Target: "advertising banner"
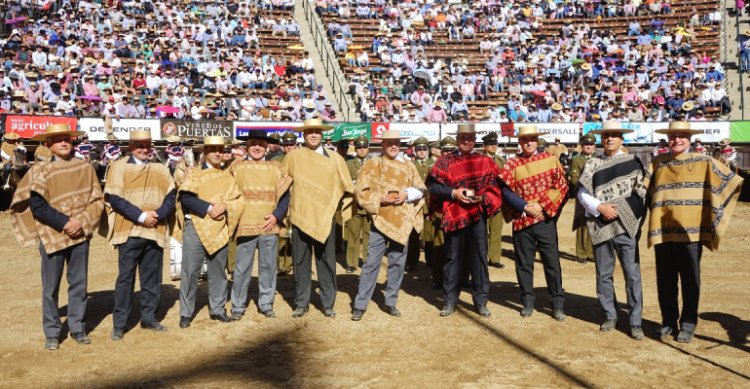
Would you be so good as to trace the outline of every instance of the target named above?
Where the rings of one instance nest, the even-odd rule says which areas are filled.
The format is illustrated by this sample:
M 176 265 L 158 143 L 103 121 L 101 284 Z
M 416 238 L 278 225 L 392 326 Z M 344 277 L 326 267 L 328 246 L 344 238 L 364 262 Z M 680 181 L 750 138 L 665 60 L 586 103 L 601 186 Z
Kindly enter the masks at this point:
M 250 130 L 261 130 L 266 131 L 267 134 L 278 133 L 281 135 L 288 132 L 294 132 L 301 139 L 302 134 L 295 129 L 303 124 L 300 122 L 234 122 L 234 137 L 242 136 L 246 136 Z
M 703 134 L 697 134 L 692 137 L 692 139 L 699 138 L 703 144 L 716 143 L 725 138 L 730 138 L 730 122 L 724 122 L 700 121 L 701 122 L 691 122 L 691 126 L 695 129 L 699 129 L 703 131 Z M 661 134 L 655 134 L 654 142 L 658 140 L 656 136 Z
M 162 139 L 161 135 L 160 122 L 158 119 L 112 119 L 112 134 L 119 140 L 128 140 L 130 131 L 142 131 L 140 130 L 150 131 L 152 140 L 158 140 Z M 81 118 L 79 121 L 80 130 L 87 133 L 91 141 L 106 141 L 106 132 L 105 123 L 102 118 Z
M 540 136 L 549 143 L 553 143 L 556 138 L 560 138 L 560 143 L 571 144 L 576 144 L 579 142 L 581 123 L 536 123 L 538 130 L 547 134 Z M 524 125 L 524 123 L 516 123 L 516 128 L 519 126 Z
M 359 137 L 364 136 L 370 139 L 370 128 L 371 128 L 369 123 L 339 123 L 335 125 L 334 132 L 332 139 L 335 142 L 344 139 L 354 139 Z
M 58 124 L 67 124 L 74 131 L 77 127 L 77 118 L 73 117 L 59 116 L 37 116 L 15 115 L 8 115 L 5 119 L 5 133 L 17 133 L 23 138 L 30 138 L 38 134 L 44 133 L 49 125 Z
M 162 119 L 160 120 L 162 138 L 167 138 L 168 136 L 175 135 L 183 139 L 194 139 L 199 140 L 209 136 L 221 136 L 227 139 L 231 139 L 234 135 L 235 130 L 233 121 L 205 120 L 198 120 Z
M 500 144 L 512 142 L 517 142 L 515 135 L 511 137 L 503 136 L 504 133 L 509 134 L 513 129 L 514 123 L 475 123 L 476 137 L 476 142 L 478 143 L 482 142 L 482 138 L 491 132 L 498 133 L 498 140 Z M 441 136 L 444 137 L 449 136 L 456 137 L 458 123 L 446 123 L 441 126 Z
M 652 128 L 654 123 L 638 122 L 622 122 L 621 125 L 623 129 L 630 129 L 634 131 L 623 136 L 625 144 L 634 143 L 650 143 L 652 138 Z M 600 129 L 602 124 L 601 122 L 587 122 L 583 124 L 583 133 L 586 134 L 593 130 Z M 597 145 L 601 143 L 600 135 L 595 135 L 597 139 Z
M 750 142 L 750 122 L 746 121 L 740 121 L 736 122 L 730 122 L 730 139 L 734 142 Z

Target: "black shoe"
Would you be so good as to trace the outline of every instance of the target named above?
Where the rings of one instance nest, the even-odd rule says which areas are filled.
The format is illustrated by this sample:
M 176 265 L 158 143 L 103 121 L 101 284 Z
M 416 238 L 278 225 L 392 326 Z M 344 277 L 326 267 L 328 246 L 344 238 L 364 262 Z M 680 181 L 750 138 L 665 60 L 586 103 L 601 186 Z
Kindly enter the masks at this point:
M 351 320 L 354 321 L 360 321 L 362 318 L 365 312 L 364 310 L 356 309 L 356 308 L 352 310 L 352 315 Z
M 520 311 L 520 315 L 525 318 L 532 316 L 532 315 L 534 311 L 534 307 L 532 306 L 524 306 L 522 310 Z
M 48 350 L 57 350 L 59 347 L 59 341 L 57 337 L 47 337 L 45 340 L 45 349 Z
M 415 266 L 417 265 L 407 265 L 404 270 L 408 272 L 413 271 L 415 271 L 417 267 Z
M 271 309 L 266 310 L 259 313 L 263 314 L 266 318 L 274 318 L 276 317 L 275 312 Z
M 657 330 L 655 335 L 657 339 L 662 340 L 663 340 L 669 336 L 674 332 L 674 328 L 670 326 L 662 326 Z
M 577 262 L 581 264 L 585 264 L 587 260 L 585 259 L 587 258 L 579 257 L 577 258 Z
M 293 312 L 292 317 L 295 318 L 299 318 L 303 316 L 308 312 L 309 308 L 307 307 L 297 307 Z
M 290 274 L 290 271 L 286 270 L 281 270 L 277 272 L 277 275 L 280 276 L 285 276 Z
M 587 261 L 590 262 L 595 263 L 595 258 L 587 258 Z
M 489 266 L 501 269 L 505 268 L 505 265 L 503 263 L 499 262 L 491 262 L 490 261 Z
M 179 322 L 179 327 L 184 329 L 190 327 L 192 321 L 190 317 L 187 317 L 181 316 Z
M 401 313 L 399 309 L 394 306 L 388 306 L 387 305 L 386 310 L 390 316 L 397 317 L 401 317 Z
M 223 313 L 219 314 L 215 314 L 217 315 L 212 314 L 210 315 L 210 319 L 212 320 L 219 321 L 225 323 L 231 322 L 233 321 L 230 317 L 225 314 L 227 313 Z
M 118 341 L 123 339 L 124 335 L 124 329 L 115 327 L 116 328 L 113 328 L 111 335 L 111 339 L 115 341 Z
M 602 332 L 607 332 L 611 331 L 616 328 L 617 320 L 615 319 L 607 319 L 605 322 L 600 325 L 600 329 L 598 329 Z
M 561 309 L 554 309 L 553 312 L 553 318 L 558 321 L 564 321 L 565 319 L 565 315 L 563 310 Z
M 346 273 L 349 273 L 350 274 L 355 272 L 356 271 L 356 267 L 352 266 L 348 266 L 346 269 Z
M 324 311 L 324 315 L 329 318 L 335 318 L 336 316 L 336 314 L 333 308 L 325 308 Z
M 87 345 L 91 343 L 90 339 L 85 332 L 81 331 L 83 332 L 75 332 L 71 333 L 71 336 L 78 344 Z
M 482 317 L 487 318 L 491 316 L 491 312 L 489 310 L 485 304 L 476 306 L 477 313 Z
M 433 283 L 432 285 L 432 289 L 437 290 L 442 289 L 442 284 L 440 283 Z
M 165 332 L 167 331 L 167 327 L 163 325 L 156 321 L 151 321 L 153 322 L 141 322 L 140 326 L 144 329 L 152 330 L 158 332 Z
M 456 306 L 452 304 L 446 304 L 440 312 L 440 316 L 442 317 L 446 317 L 451 315 L 452 314 L 456 311 Z
M 676 341 L 682 343 L 690 343 L 692 340 L 694 335 L 694 331 L 680 330 L 677 336 Z

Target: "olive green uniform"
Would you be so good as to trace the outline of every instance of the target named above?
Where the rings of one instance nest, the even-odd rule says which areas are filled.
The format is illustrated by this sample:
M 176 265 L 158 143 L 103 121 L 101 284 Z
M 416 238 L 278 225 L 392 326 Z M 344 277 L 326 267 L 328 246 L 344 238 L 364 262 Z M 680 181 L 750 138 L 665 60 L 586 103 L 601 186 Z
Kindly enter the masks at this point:
M 433 247 L 433 243 L 435 234 L 435 230 L 429 215 L 429 193 L 425 193 L 425 203 L 422 210 L 422 213 L 425 220 L 421 234 L 413 230 L 409 239 L 406 266 L 407 270 L 416 268 L 419 258 L 420 248 L 424 247 L 426 267 L 432 267 Z M 429 158 L 423 160 L 412 159 L 420 176 L 424 183 L 435 161 Z
M 346 250 L 346 264 L 348 268 L 359 266 L 360 258 L 366 258 L 367 248 L 369 240 L 370 223 L 367 212 L 358 206 L 355 199 L 353 200 L 352 207 L 352 218 L 347 221 L 345 226 Z M 347 161 L 347 166 L 351 176 L 355 182 L 359 171 L 366 160 L 356 157 Z
M 488 219 L 487 225 L 488 227 L 488 263 L 497 267 L 501 267 L 502 249 L 502 232 L 504 223 L 504 219 L 501 212 L 496 214 L 496 215 Z M 486 155 L 492 158 L 499 168 L 502 168 L 505 162 L 505 159 L 497 154 L 491 155 L 484 153 Z
M 576 232 L 576 254 L 578 261 L 582 263 L 588 260 L 589 261 L 593 262 L 594 260 L 593 248 L 591 238 L 587 227 L 585 223 L 578 225 L 574 225 L 574 229 Z M 577 185 L 582 171 L 586 163 L 593 155 L 580 154 L 572 159 L 570 169 L 570 178 L 571 188 L 575 188 Z M 577 192 L 576 188 L 573 192 Z

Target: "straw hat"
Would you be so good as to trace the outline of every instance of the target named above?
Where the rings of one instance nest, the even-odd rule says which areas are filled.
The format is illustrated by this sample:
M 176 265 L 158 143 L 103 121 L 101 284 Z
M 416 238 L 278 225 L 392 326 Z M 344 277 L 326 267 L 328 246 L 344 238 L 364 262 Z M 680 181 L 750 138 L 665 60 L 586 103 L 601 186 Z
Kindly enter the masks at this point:
M 702 130 L 692 129 L 690 123 L 682 121 L 669 122 L 669 127 L 665 129 L 658 129 L 654 131 L 657 133 L 663 134 L 678 133 L 699 134 L 704 132 Z
M 181 139 L 179 136 L 175 135 L 172 135 L 168 136 L 167 139 L 166 139 L 168 143 L 177 143 L 181 141 Z
M 144 140 L 151 140 L 151 132 L 147 130 L 137 130 L 135 131 L 131 131 L 129 134 L 129 140 L 131 141 Z
M 601 128 L 590 131 L 589 134 L 600 134 L 606 132 L 619 132 L 622 134 L 635 132 L 631 129 L 623 129 L 620 122 L 610 121 L 604 121 Z
M 299 129 L 300 131 L 317 130 L 329 130 L 334 127 L 330 125 L 324 124 L 322 119 L 318 117 L 319 118 L 313 118 L 304 120 L 303 125 Z
M 564 108 L 563 107 L 561 104 L 557 103 L 553 103 L 551 106 L 552 111 L 553 110 L 560 111 Z
M 202 144 L 197 145 L 197 147 L 215 146 L 219 146 L 223 147 L 227 144 L 223 136 L 206 136 L 208 137 L 204 137 L 203 142 Z
M 581 65 L 581 69 L 586 71 L 591 69 L 591 64 L 587 63 L 585 63 Z
M 693 102 L 691 101 L 687 101 L 683 103 L 681 107 L 683 111 L 692 111 L 695 107 Z
M 547 133 L 539 132 L 539 131 L 536 125 L 522 125 L 522 126 L 518 126 L 518 137 L 527 137 L 544 135 Z
M 732 141 L 728 138 L 724 138 L 720 140 L 719 145 L 724 146 L 728 146 L 731 142 Z
M 68 124 L 55 124 L 47 126 L 45 133 L 38 134 L 32 137 L 31 140 L 38 141 L 43 141 L 47 140 L 47 138 L 60 135 L 68 135 L 72 137 L 77 137 L 85 134 L 85 132 L 75 131 L 71 131 Z
M 476 133 L 475 124 L 471 123 L 461 123 L 457 125 L 457 129 L 456 132 L 453 132 L 449 134 L 451 135 L 456 135 L 464 133 L 470 134 L 474 134 Z
M 18 140 L 20 137 L 20 135 L 16 133 L 7 133 L 4 135 L 4 139 L 7 140 Z
M 392 139 L 399 140 L 406 139 L 406 137 L 402 137 L 399 130 L 394 130 L 388 129 L 390 130 L 385 130 L 380 137 L 375 138 L 372 140 L 377 140 L 381 141 L 383 140 Z

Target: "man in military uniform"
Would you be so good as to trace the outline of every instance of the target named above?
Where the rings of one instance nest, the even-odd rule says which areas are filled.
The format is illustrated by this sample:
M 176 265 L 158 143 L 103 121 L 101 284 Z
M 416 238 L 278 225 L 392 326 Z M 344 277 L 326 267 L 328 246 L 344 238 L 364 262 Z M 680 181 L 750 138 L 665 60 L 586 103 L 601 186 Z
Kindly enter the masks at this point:
M 505 268 L 501 261 L 502 255 L 502 232 L 504 221 L 502 214 L 498 214 L 488 219 L 488 236 L 489 240 L 488 251 L 488 256 L 489 266 L 500 268 Z M 483 145 L 483 154 L 488 156 L 501 168 L 505 163 L 505 159 L 497 152 L 498 146 L 498 134 L 493 131 L 482 137 Z
M 595 135 L 588 134 L 581 137 L 580 143 L 581 153 L 572 159 L 569 174 L 570 187 L 574 189 L 577 185 L 585 164 L 589 160 L 593 157 L 596 147 L 595 143 L 596 141 Z M 579 223 L 574 220 L 573 229 L 576 233 L 576 254 L 578 263 L 594 262 L 594 258 L 593 247 L 587 225 L 583 221 Z
M 291 226 L 289 223 L 287 218 L 285 217 L 280 226 L 279 237 L 278 242 L 279 250 L 277 262 L 278 267 L 277 268 L 279 275 L 286 275 L 290 273 L 292 269 L 292 257 L 290 240 L 291 232 Z M 281 156 L 276 158 L 280 163 L 290 153 L 294 151 L 297 147 L 297 135 L 291 131 L 283 134 L 281 144 L 283 152 Z
M 278 132 L 274 132 L 269 135 L 268 150 L 265 159 L 268 161 L 274 160 L 283 157 L 283 152 L 280 145 L 282 138 Z
M 405 270 L 410 271 L 415 270 L 419 259 L 420 246 L 424 245 L 425 261 L 428 267 L 432 267 L 433 248 L 433 244 L 435 232 L 432 223 L 432 219 L 429 213 L 429 197 L 425 193 L 425 203 L 420 214 L 425 218 L 421 235 L 414 229 L 409 238 L 407 260 Z M 420 137 L 413 142 L 415 158 L 412 161 L 416 168 L 423 182 L 424 182 L 432 167 L 435 161 L 429 158 L 429 142 L 425 137 Z
M 367 249 L 369 239 L 370 223 L 366 211 L 357 204 L 356 200 L 353 200 L 352 218 L 346 222 L 345 227 L 346 231 L 345 235 L 347 243 L 346 252 L 346 273 L 353 273 L 359 265 L 359 260 L 366 257 Z M 360 169 L 366 161 L 369 153 L 369 140 L 364 136 L 360 136 L 354 140 L 354 144 L 356 157 L 349 159 L 346 164 L 355 185 L 357 178 Z

